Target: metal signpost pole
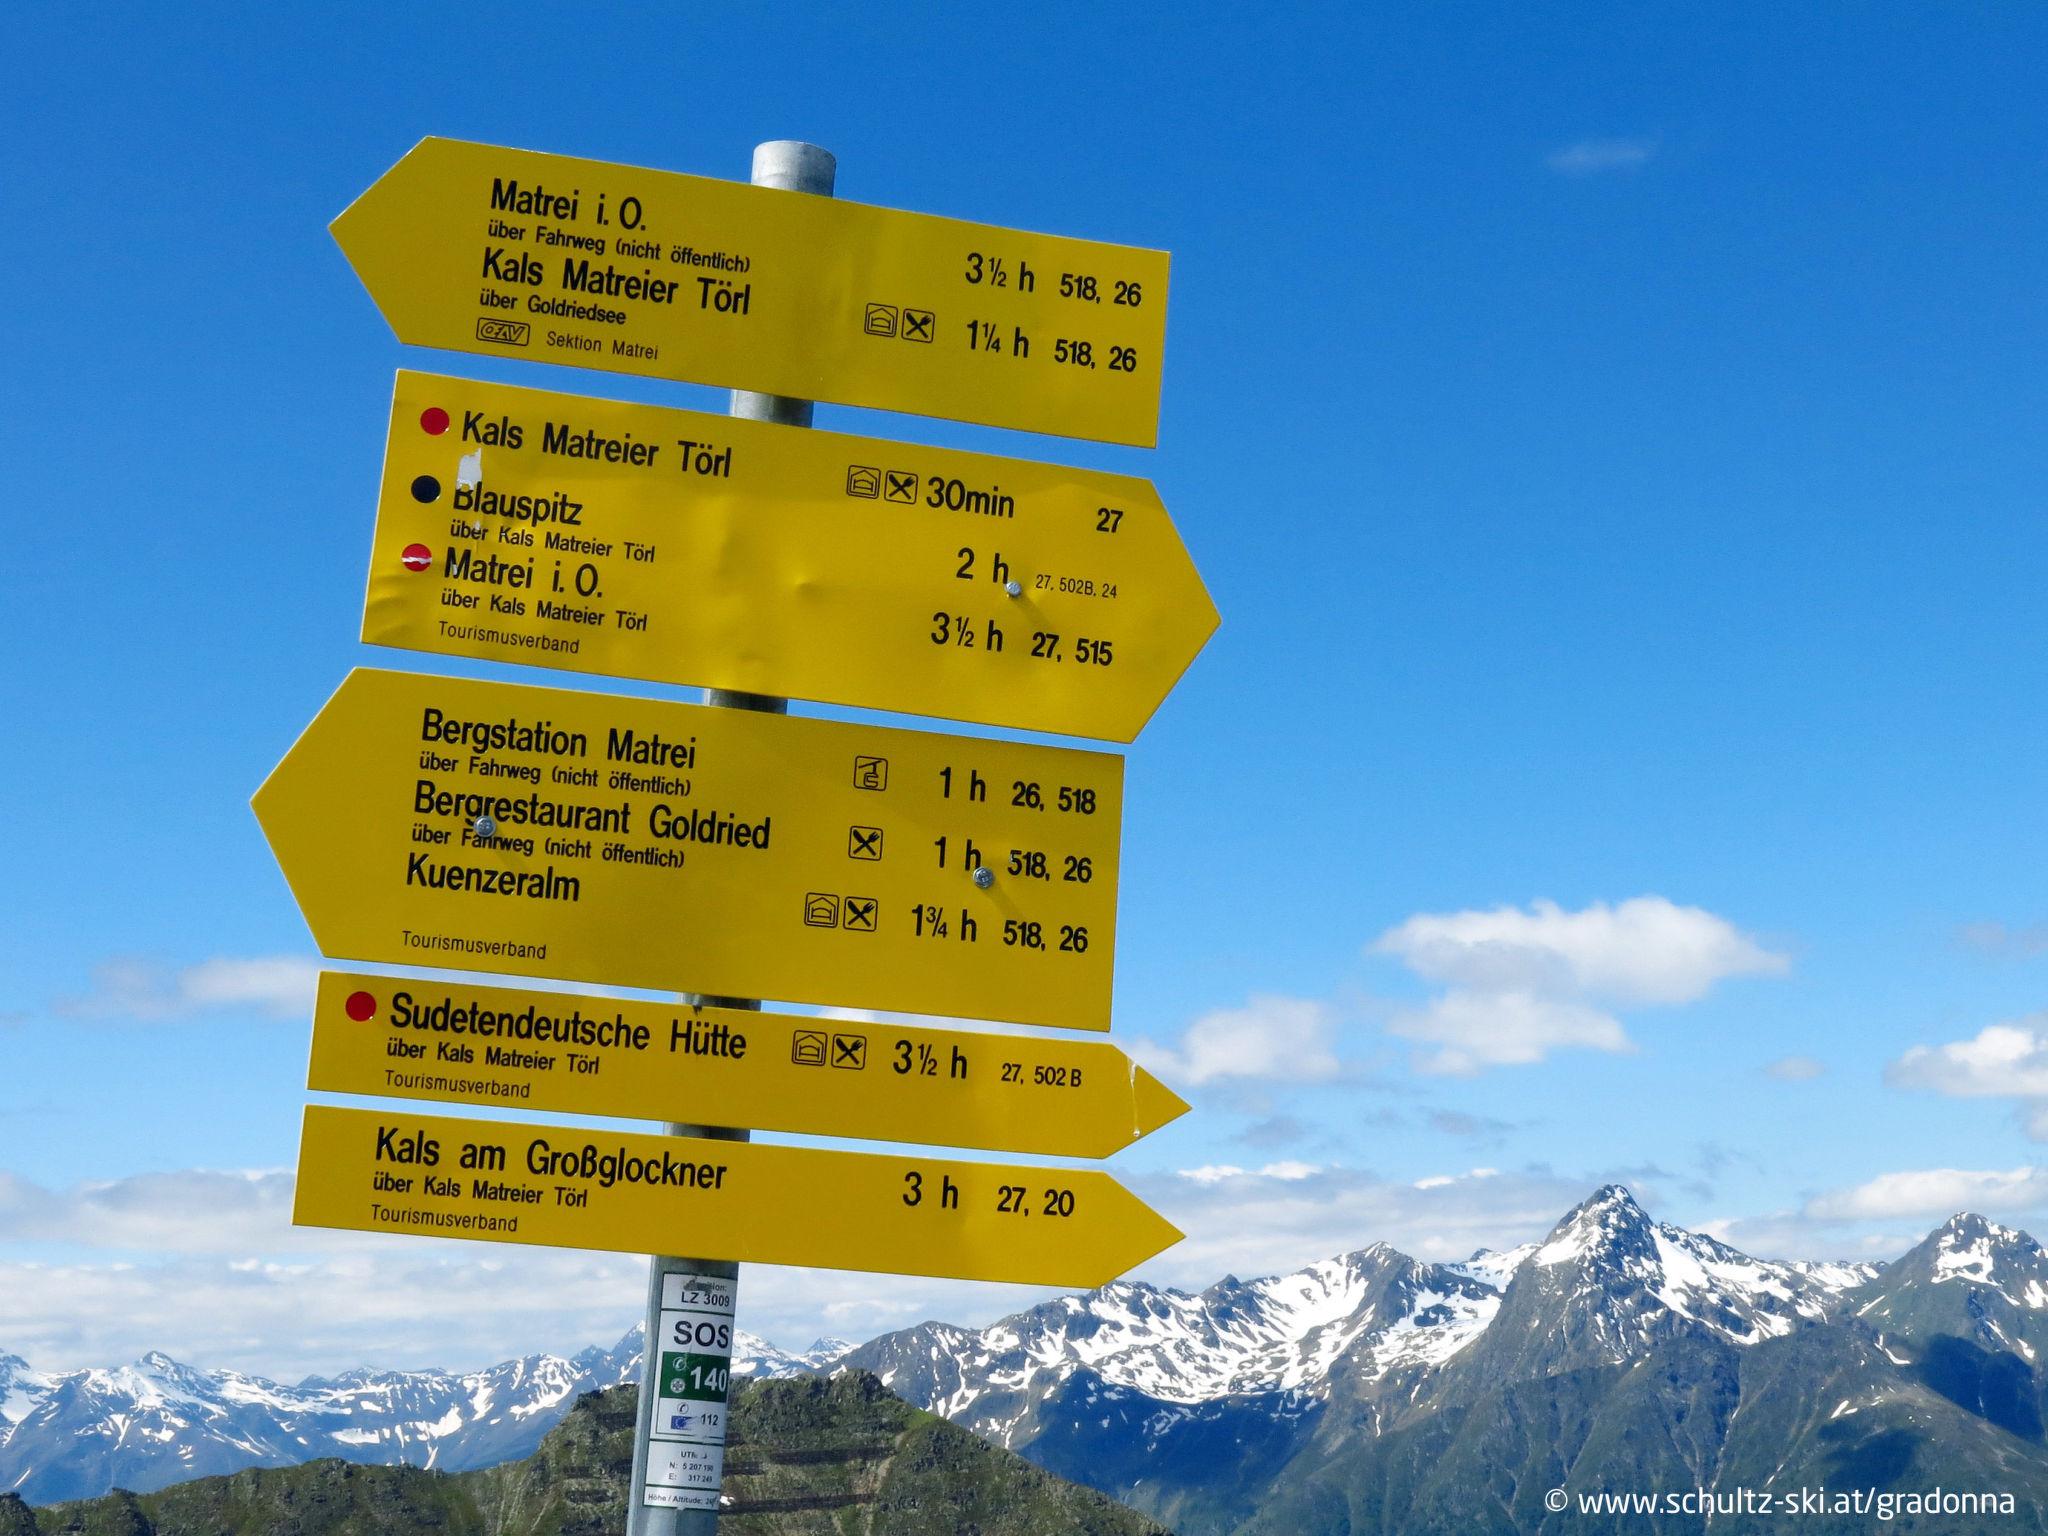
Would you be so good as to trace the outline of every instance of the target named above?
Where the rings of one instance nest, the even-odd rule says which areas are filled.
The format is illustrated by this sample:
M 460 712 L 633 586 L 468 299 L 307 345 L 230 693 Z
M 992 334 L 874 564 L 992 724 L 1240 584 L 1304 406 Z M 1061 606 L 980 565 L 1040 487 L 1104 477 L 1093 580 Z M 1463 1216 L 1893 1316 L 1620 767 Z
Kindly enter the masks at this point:
M 693 1277 L 725 1283 L 714 1288 L 729 1300 L 737 1296 L 737 1263 L 660 1256 L 650 1258 L 643 1357 L 626 1530 L 628 1536 L 713 1536 L 717 1510 L 649 1505 L 647 1498 L 657 1399 L 661 1394 L 663 1312 L 677 1313 L 672 1303 Z M 836 160 L 827 150 L 798 140 L 763 142 L 754 150 L 751 181 L 755 185 L 828 197 L 834 193 Z M 810 427 L 814 408 L 811 400 L 736 390 L 731 393 L 731 416 L 798 427 Z M 786 712 L 787 699 L 710 688 L 704 699 L 709 705 L 771 713 Z M 669 1135 L 748 1140 L 747 1130 L 670 1121 L 663 1128 Z M 689 995 L 690 1004 L 758 1010 L 759 1000 Z M 724 1392 L 718 1393 L 720 1462 L 722 1466 Z

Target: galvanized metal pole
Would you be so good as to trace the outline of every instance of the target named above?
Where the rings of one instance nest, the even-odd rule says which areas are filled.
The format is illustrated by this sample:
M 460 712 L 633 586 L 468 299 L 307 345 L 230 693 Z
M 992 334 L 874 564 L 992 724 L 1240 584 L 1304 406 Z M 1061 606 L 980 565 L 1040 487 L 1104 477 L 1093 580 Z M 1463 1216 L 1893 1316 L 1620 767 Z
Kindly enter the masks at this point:
M 645 1343 L 626 1530 L 628 1536 L 712 1536 L 717 1520 L 716 1508 L 691 1508 L 648 1503 L 650 1460 L 655 1458 L 655 1409 L 660 1386 L 664 1312 L 683 1317 L 713 1319 L 736 1298 L 738 1265 L 730 1262 L 658 1256 L 651 1257 L 645 1319 Z M 752 184 L 828 197 L 834 194 L 836 160 L 827 150 L 804 142 L 784 140 L 759 144 L 753 153 Z M 811 426 L 814 405 L 811 400 L 733 390 L 729 413 L 736 417 L 800 427 Z M 773 713 L 786 712 L 787 699 L 709 688 L 704 697 L 708 705 Z M 663 1127 L 668 1134 L 745 1141 L 748 1130 L 671 1121 Z M 690 994 L 687 1003 L 758 1010 L 759 1000 Z M 665 1488 L 656 1466 L 655 1498 L 673 1497 L 675 1490 Z M 724 1433 L 722 1412 L 717 1432 L 721 1467 Z M 681 1448 L 665 1441 L 664 1453 Z

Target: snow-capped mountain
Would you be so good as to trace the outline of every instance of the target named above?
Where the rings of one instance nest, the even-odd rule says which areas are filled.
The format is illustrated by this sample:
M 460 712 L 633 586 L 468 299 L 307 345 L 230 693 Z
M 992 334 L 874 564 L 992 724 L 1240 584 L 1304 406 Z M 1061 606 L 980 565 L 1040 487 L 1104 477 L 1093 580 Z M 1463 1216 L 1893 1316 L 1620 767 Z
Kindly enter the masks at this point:
M 1740 1349 L 1821 1324 L 1844 1310 L 1846 1297 L 1879 1276 L 1877 1265 L 1784 1263 L 1755 1259 L 1705 1235 L 1653 1221 L 1623 1188 L 1607 1186 L 1567 1214 L 1542 1241 L 1449 1264 L 1423 1263 L 1381 1244 L 1286 1275 L 1249 1281 L 1227 1278 L 1196 1296 L 1128 1281 L 1040 1306 L 977 1331 L 933 1323 L 879 1338 L 847 1354 L 842 1364 L 872 1370 L 900 1394 L 1062 1474 L 1094 1485 L 1185 1531 L 1224 1530 L 1255 1513 L 1258 1499 L 1290 1462 L 1333 1436 L 1341 1445 L 1392 1433 L 1409 1418 L 1502 1381 L 1616 1366 L 1644 1358 L 1666 1341 L 1697 1339 Z
M 288 1386 L 231 1371 L 200 1372 L 154 1352 L 125 1367 L 39 1374 L 17 1357 L 0 1355 L 0 1488 L 39 1503 L 96 1495 L 115 1485 L 145 1491 L 189 1478 L 256 1465 L 286 1465 L 328 1455 L 371 1464 L 405 1462 L 453 1471 L 528 1455 L 580 1394 L 638 1378 L 642 1331 L 638 1326 L 610 1350 L 588 1349 L 571 1358 L 537 1354 L 468 1373 L 356 1371 Z M 824 1339 L 802 1354 L 790 1354 L 742 1332 L 734 1356 L 735 1375 L 789 1376 L 825 1366 L 849 1346 Z
M 1187 1405 L 1243 1395 L 1291 1392 L 1323 1398 L 1337 1377 L 1356 1387 L 1443 1365 L 1487 1331 L 1508 1297 L 1524 1315 L 1545 1314 L 1549 1326 L 1515 1330 L 1527 1346 L 1609 1363 L 1631 1357 L 1670 1332 L 1698 1326 L 1739 1344 L 1782 1335 L 1799 1323 L 1827 1318 L 1845 1292 L 1874 1278 L 1877 1265 L 1783 1263 L 1753 1259 L 1708 1236 L 1652 1221 L 1625 1189 L 1609 1185 L 1567 1215 L 1544 1241 L 1451 1264 L 1424 1264 L 1381 1244 L 1286 1275 L 1245 1282 L 1230 1276 L 1196 1296 L 1127 1281 L 1045 1304 L 977 1331 L 933 1323 L 879 1338 L 846 1354 L 843 1364 L 873 1371 L 902 1396 L 1008 1446 L 1033 1432 L 1030 1407 L 1078 1372 L 1161 1403 Z
M 788 1377 L 823 1370 L 855 1348 L 852 1342 L 834 1337 L 820 1337 L 802 1352 L 788 1352 L 741 1330 L 737 1334 L 731 1369 L 734 1376 L 749 1379 L 764 1379 Z M 643 1329 L 636 1326 L 619 1347 L 632 1346 L 633 1370 L 637 1373 Z
M 933 1323 L 883 1336 L 846 1354 L 841 1365 L 873 1371 L 897 1393 L 1007 1446 L 1031 1434 L 1030 1410 L 1080 1371 L 1106 1388 L 1125 1389 L 1161 1404 L 1188 1405 L 1247 1395 L 1290 1393 L 1318 1395 L 1339 1360 L 1375 1376 L 1446 1360 L 1486 1326 L 1499 1304 L 1498 1291 L 1482 1280 L 1441 1265 L 1422 1264 L 1381 1244 L 1285 1275 L 1246 1282 L 1230 1276 L 1196 1295 L 1134 1282 L 1115 1282 L 1088 1295 L 1060 1298 L 977 1331 Z
M 2042 1348 L 2048 1276 L 2033 1240 L 1971 1216 L 1956 1217 L 1893 1266 L 1782 1264 L 1754 1259 L 1710 1237 L 1652 1221 L 1623 1189 L 1608 1186 L 1573 1210 L 1511 1270 L 1490 1324 L 1440 1368 L 1396 1392 L 1334 1374 L 1326 1410 L 1250 1500 L 1223 1501 L 1201 1487 L 1175 1511 L 1187 1536 L 1317 1536 L 1372 1528 L 1418 1536 L 1633 1529 L 1625 1524 L 1561 1520 L 1550 1490 L 1702 1490 L 1732 1509 L 1747 1489 L 1792 1493 L 1852 1484 L 1894 1497 L 1937 1486 L 2002 1488 L 2025 1519 L 2004 1529 L 2048 1530 L 2048 1404 L 2025 1345 Z M 1722 1529 L 1698 1509 L 1655 1528 L 1690 1534 Z M 1963 1521 L 1924 1528 L 1976 1532 L 2001 1522 Z M 1463 1269 L 1483 1274 L 1499 1266 L 1484 1255 Z M 1126 1495 L 1147 1507 L 1144 1488 Z
M 1639 1357 L 1662 1339 L 1704 1331 L 1738 1345 L 1750 1345 L 1833 1315 L 1845 1293 L 1870 1281 L 1879 1271 L 1873 1265 L 1792 1263 L 1757 1260 L 1703 1234 L 1653 1221 L 1625 1189 L 1610 1184 L 1566 1215 L 1542 1242 L 1524 1250 L 1502 1289 L 1500 1325 L 1487 1351 L 1493 1370 L 1523 1374 L 1616 1363 Z
M 1878 1332 L 1882 1346 L 1896 1358 L 1926 1361 L 1931 1353 L 1947 1356 L 1953 1369 L 1959 1343 L 1992 1356 L 2017 1356 L 2033 1376 L 2048 1352 L 2048 1255 L 2031 1236 L 1972 1214 L 1956 1215 L 1884 1272 L 1881 1282 L 1866 1291 L 1856 1310 L 1859 1318 Z

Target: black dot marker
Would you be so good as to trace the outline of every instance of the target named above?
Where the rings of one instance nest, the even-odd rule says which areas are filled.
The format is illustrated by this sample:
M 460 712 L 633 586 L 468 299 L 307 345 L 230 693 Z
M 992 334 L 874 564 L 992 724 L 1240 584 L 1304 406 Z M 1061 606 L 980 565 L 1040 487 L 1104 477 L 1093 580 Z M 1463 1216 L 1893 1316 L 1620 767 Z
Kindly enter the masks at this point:
M 423 475 L 412 481 L 411 492 L 415 499 L 422 503 L 433 503 L 441 493 L 441 483 L 431 475 Z

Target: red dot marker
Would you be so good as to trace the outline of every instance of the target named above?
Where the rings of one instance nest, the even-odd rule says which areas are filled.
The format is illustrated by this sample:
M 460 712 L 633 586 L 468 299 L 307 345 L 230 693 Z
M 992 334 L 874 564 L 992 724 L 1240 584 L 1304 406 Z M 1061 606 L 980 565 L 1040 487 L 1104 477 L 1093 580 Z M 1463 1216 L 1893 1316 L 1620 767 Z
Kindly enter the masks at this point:
M 422 412 L 420 423 L 423 430 L 430 435 L 440 435 L 445 432 L 450 424 L 450 417 L 446 411 L 438 407 L 431 407 Z
M 428 569 L 432 562 L 432 551 L 423 544 L 416 543 L 408 545 L 402 552 L 401 561 L 408 570 L 414 572 L 422 572 Z
M 369 1021 L 377 1012 L 377 1000 L 373 995 L 365 991 L 358 991 L 351 994 L 345 1003 L 345 1010 L 349 1018 L 358 1022 Z

